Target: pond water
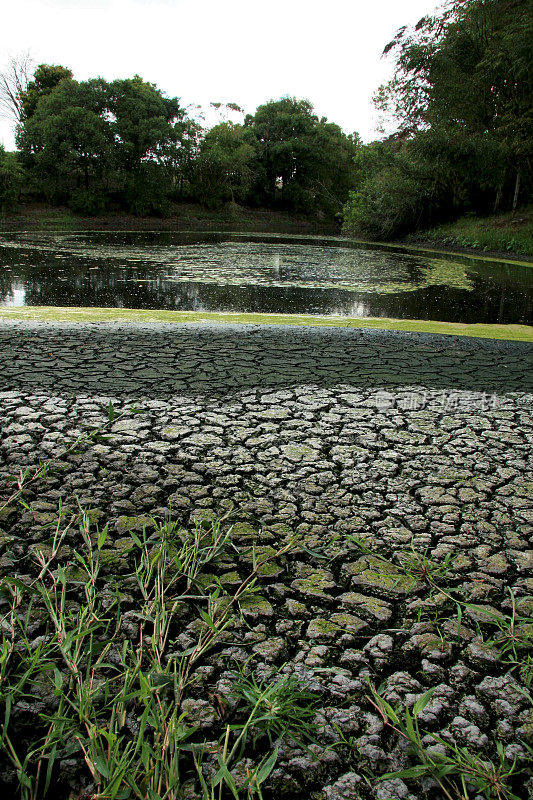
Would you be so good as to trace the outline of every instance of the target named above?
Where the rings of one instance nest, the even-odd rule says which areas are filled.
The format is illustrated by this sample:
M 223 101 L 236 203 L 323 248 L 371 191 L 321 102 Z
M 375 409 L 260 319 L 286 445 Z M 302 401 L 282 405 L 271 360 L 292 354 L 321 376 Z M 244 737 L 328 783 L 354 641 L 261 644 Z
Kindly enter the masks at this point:
M 342 238 L 259 234 L 211 233 L 123 233 L 91 232 L 84 233 L 0 234 L 0 306 L 84 306 L 180 310 L 315 314 L 360 317 L 388 317 L 465 322 L 533 324 L 533 266 L 522 266 L 455 256 L 414 253 L 382 247 L 358 244 Z

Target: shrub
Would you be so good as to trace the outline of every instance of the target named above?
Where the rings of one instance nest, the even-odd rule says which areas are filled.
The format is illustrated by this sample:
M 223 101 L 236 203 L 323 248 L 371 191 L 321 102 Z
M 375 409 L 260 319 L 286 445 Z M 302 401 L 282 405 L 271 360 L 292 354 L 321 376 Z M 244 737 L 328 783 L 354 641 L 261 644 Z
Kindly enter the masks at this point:
M 24 181 L 24 173 L 22 168 L 15 153 L 7 153 L 4 148 L 0 144 L 0 212 L 5 212 L 11 208 L 17 201 Z
M 97 191 L 82 188 L 78 188 L 72 194 L 69 201 L 69 206 L 74 213 L 84 214 L 90 216 L 97 216 L 105 213 L 107 205 L 106 199 L 104 195 Z

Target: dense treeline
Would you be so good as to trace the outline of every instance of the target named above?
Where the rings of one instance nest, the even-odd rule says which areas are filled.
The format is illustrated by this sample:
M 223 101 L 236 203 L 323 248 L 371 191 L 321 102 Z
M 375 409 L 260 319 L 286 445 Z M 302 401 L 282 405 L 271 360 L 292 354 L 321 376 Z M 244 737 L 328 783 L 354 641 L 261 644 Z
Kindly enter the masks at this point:
M 346 228 L 374 237 L 389 238 L 454 219 L 466 212 L 484 214 L 512 209 L 530 200 L 533 183 L 533 80 L 530 52 L 533 30 L 531 0 L 451 0 L 437 16 L 422 19 L 413 30 L 402 28 L 384 51 L 395 58 L 395 77 L 377 92 L 376 105 L 394 125 L 394 132 L 381 140 L 363 145 L 356 134 L 346 135 L 339 126 L 318 117 L 309 102 L 288 97 L 268 102 L 238 123 L 224 121 L 207 130 L 190 117 L 177 98 L 170 98 L 138 76 L 109 82 L 99 78 L 78 82 L 66 67 L 41 64 L 32 74 L 26 61 L 13 64 L 11 73 L 0 75 L 0 102 L 10 107 L 17 120 L 18 155 L 0 151 L 0 207 L 10 205 L 21 191 L 54 204 L 67 204 L 75 211 L 91 215 L 121 209 L 138 214 L 165 214 L 176 201 L 195 200 L 212 209 L 231 201 L 251 207 L 279 208 L 315 216 L 343 217 Z M 241 112 L 234 103 L 226 108 Z
M 394 54 L 396 66 L 394 78 L 379 90 L 376 99 L 377 106 L 396 121 L 397 131 L 385 140 L 360 147 L 356 157 L 356 183 L 345 212 L 345 226 L 382 238 L 391 238 L 413 230 L 453 219 L 466 212 L 482 214 L 513 209 L 530 199 L 533 181 L 533 75 L 531 53 L 533 38 L 533 20 L 531 0 L 453 0 L 437 17 L 421 19 L 413 31 L 403 27 L 383 52 Z
M 352 186 L 357 138 L 346 136 L 338 126 L 317 117 L 308 101 L 286 98 L 261 105 L 254 115 L 247 115 L 242 124 L 224 121 L 207 131 L 187 115 L 177 98 L 167 98 L 156 86 L 136 77 L 109 82 L 100 78 L 78 82 L 66 67 L 40 64 L 25 87 L 16 95 L 18 162 L 27 175 L 29 191 L 53 204 L 65 203 L 79 213 L 99 214 L 114 206 L 137 214 L 166 213 L 172 201 L 192 199 L 214 209 L 229 201 L 255 206 L 279 207 L 310 214 L 339 215 Z M 12 158 L 0 153 L 0 171 L 16 168 Z M 17 190 L 17 180 L 12 180 L 11 197 Z M 234 103 L 229 108 L 241 111 Z

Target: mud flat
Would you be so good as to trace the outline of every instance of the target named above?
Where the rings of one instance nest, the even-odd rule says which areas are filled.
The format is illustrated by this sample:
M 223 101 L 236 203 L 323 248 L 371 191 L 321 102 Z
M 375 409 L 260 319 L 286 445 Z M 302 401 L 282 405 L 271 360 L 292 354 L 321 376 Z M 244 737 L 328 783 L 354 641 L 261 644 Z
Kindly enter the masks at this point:
M 250 668 L 259 682 L 290 674 L 314 697 L 316 741 L 306 749 L 289 740 L 280 743 L 277 763 L 264 788 L 265 796 L 338 800 L 439 797 L 430 777 L 379 780 L 379 776 L 417 763 L 370 702 L 369 681 L 393 707 L 410 708 L 429 687 L 435 692 L 418 717 L 427 747 L 433 734 L 483 760 L 497 761 L 497 741 L 517 773 L 508 786 L 524 799 L 533 788 L 527 744 L 531 742 L 531 606 L 533 555 L 533 406 L 531 346 L 396 334 L 249 329 L 245 331 L 210 327 L 91 326 L 71 327 L 9 324 L 2 328 L 0 479 L 2 497 L 14 491 L 7 477 L 49 459 L 60 458 L 50 473 L 24 491 L 25 508 L 13 501 L 0 514 L 0 570 L 27 583 L 35 579 L 35 550 L 47 551 L 61 500 L 62 515 L 86 507 L 95 525 L 109 524 L 98 587 L 102 597 L 112 594 L 124 579 L 128 625 L 117 634 L 109 659 L 134 635 L 138 600 L 128 580 L 136 561 L 135 536 L 154 536 L 154 520 L 170 515 L 183 532 L 225 515 L 224 526 L 232 526 L 231 551 L 210 570 L 229 589 L 244 579 L 255 556 L 272 554 L 294 537 L 293 545 L 258 574 L 258 592 L 232 623 L 230 634 L 197 665 L 197 684 L 181 709 L 201 739 L 216 743 L 235 712 L 231 702 L 232 670 L 251 656 Z M 91 778 L 80 753 L 61 761 L 55 791 L 58 798 L 77 787 L 91 791 Z M 22 735 L 58 702 L 51 691 L 37 703 L 15 702 L 10 723 Z M 58 556 L 82 598 L 75 555 L 83 546 L 75 525 L 66 534 Z M 172 633 L 172 649 L 185 650 L 198 634 L 198 620 L 184 613 Z M 90 440 L 65 456 L 65 445 L 100 425 L 108 438 Z M 12 792 L 16 786 L 15 771 L 3 756 L 1 781 Z M 43 615 L 30 628 L 36 648 L 46 629 Z M 511 624 L 520 633 L 514 654 L 505 645 Z M 240 769 L 251 765 L 254 755 L 246 751 Z M 221 717 L 219 697 L 230 698 Z

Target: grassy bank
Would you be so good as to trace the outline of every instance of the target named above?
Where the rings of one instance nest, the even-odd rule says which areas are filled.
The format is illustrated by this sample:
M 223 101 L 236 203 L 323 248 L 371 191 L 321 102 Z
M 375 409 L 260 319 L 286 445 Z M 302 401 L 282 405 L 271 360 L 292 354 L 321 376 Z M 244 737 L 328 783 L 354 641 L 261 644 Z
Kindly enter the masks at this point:
M 202 312 L 108 308 L 73 307 L 7 307 L 0 309 L 0 320 L 33 320 L 49 322 L 127 322 L 180 323 L 203 322 L 258 325 L 285 325 L 331 327 L 368 328 L 384 330 L 414 332 L 533 342 L 533 327 L 524 325 L 469 324 L 423 320 L 411 320 L 387 318 L 358 318 L 303 315 L 290 315 L 249 313 L 245 314 L 233 313 Z
M 0 231 L 26 230 L 37 231 L 73 231 L 96 230 L 124 231 L 141 230 L 151 231 L 168 230 L 236 230 L 241 231 L 295 233 L 339 233 L 339 227 L 335 222 L 321 221 L 302 216 L 264 209 L 249 209 L 231 203 L 219 210 L 208 210 L 197 204 L 183 203 L 173 205 L 170 216 L 162 217 L 149 216 L 141 217 L 125 213 L 109 213 L 99 216 L 88 217 L 74 214 L 66 207 L 53 207 L 43 204 L 34 203 L 19 206 L 18 212 L 0 216 Z
M 530 206 L 513 214 L 509 213 L 486 217 L 464 216 L 455 222 L 439 226 L 412 236 L 407 240 L 447 247 L 473 249 L 477 251 L 508 254 L 513 253 L 520 255 L 533 256 L 533 208 Z
M 313 219 L 304 216 L 265 209 L 250 209 L 234 204 L 218 210 L 208 210 L 195 203 L 173 204 L 171 215 L 164 217 L 141 217 L 125 213 L 110 213 L 91 217 L 74 214 L 66 207 L 52 207 L 45 204 L 34 203 L 21 205 L 16 212 L 0 215 L 0 232 L 17 231 L 69 232 L 86 231 L 235 231 L 243 232 L 342 236 L 339 225 L 333 221 Z M 529 207 L 514 215 L 508 214 L 482 218 L 466 216 L 455 222 L 411 235 L 404 240 L 388 243 L 392 247 L 432 247 L 445 251 L 469 252 L 475 255 L 487 254 L 508 259 L 514 256 L 533 258 L 533 232 L 532 209 Z M 355 238 L 363 243 L 376 243 L 356 234 L 350 235 L 345 232 L 347 238 Z

